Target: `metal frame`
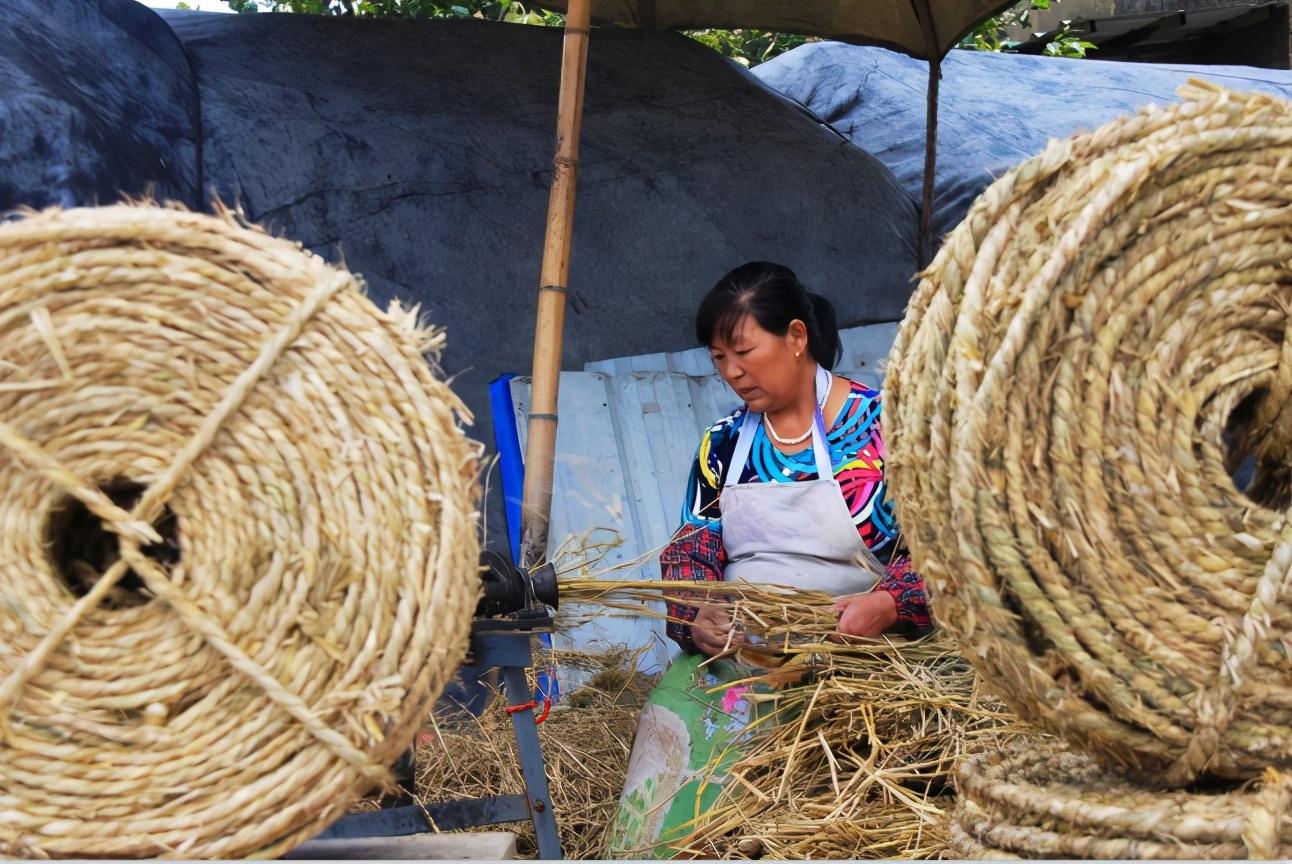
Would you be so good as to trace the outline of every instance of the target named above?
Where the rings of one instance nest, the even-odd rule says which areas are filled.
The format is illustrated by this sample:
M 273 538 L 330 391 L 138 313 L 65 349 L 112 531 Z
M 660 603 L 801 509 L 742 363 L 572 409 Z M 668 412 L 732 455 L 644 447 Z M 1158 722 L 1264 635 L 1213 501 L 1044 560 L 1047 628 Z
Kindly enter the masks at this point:
M 546 613 L 519 613 L 514 618 L 477 620 L 472 630 L 471 664 L 481 669 L 500 668 L 509 706 L 522 706 L 510 714 L 526 793 L 410 805 L 346 815 L 314 839 L 345 839 L 398 836 L 442 830 L 450 830 L 529 820 L 533 823 L 540 859 L 558 860 L 563 857 L 533 711 L 526 670 L 533 665 L 532 639 L 536 634 L 551 630 L 551 617 Z

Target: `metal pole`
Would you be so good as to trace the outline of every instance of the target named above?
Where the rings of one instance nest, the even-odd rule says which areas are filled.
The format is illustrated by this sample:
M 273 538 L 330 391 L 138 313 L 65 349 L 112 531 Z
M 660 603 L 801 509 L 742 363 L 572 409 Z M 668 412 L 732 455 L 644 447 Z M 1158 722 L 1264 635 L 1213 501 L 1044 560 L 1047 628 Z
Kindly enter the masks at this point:
M 553 473 L 556 441 L 558 393 L 572 228 L 577 177 L 578 154 L 590 23 L 590 0 L 569 0 L 566 18 L 554 163 L 537 309 L 522 509 L 522 567 L 531 568 L 545 557 L 551 508 Z
M 558 860 L 562 858 L 559 834 L 551 799 L 532 708 L 511 713 L 511 718 L 532 822 L 534 826 L 539 859 Z M 531 698 L 524 668 L 511 666 L 503 669 L 504 686 L 509 704 L 515 706 L 526 702 Z

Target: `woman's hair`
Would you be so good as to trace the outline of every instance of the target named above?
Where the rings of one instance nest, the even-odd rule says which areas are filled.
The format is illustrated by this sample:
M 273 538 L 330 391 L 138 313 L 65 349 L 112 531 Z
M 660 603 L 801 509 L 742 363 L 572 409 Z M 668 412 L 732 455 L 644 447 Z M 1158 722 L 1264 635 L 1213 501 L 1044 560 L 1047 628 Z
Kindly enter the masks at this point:
M 740 321 L 748 314 L 765 330 L 777 336 L 786 335 L 792 320 L 802 320 L 807 329 L 809 354 L 825 369 L 832 370 L 842 354 L 836 318 L 832 304 L 823 296 L 807 291 L 788 267 L 770 262 L 749 262 L 727 273 L 702 300 L 696 314 L 696 335 L 700 345 L 709 346 L 718 338 L 730 341 Z

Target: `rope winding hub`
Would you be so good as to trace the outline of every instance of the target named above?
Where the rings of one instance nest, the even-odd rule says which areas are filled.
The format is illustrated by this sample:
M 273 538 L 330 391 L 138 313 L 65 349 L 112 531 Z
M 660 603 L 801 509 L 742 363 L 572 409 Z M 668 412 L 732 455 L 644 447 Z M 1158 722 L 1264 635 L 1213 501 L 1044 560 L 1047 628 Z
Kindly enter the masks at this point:
M 315 834 L 386 774 L 464 655 L 479 586 L 476 518 L 478 449 L 458 427 L 465 409 L 423 359 L 442 339 L 418 330 L 414 313 L 373 308 L 356 278 L 289 243 L 220 218 L 150 206 L 40 212 L 0 226 L 0 780 L 0 854 L 39 856 L 275 856 Z
M 920 284 L 898 336 L 886 381 L 892 491 L 917 564 L 929 579 L 939 620 L 956 634 L 966 655 L 1022 715 L 1155 783 L 1182 784 L 1202 775 L 1253 778 L 1266 766 L 1292 767 L 1292 524 L 1289 519 L 1292 426 L 1292 106 L 1271 96 L 1236 94 L 1194 82 L 1173 107 L 1151 109 L 1050 147 L 990 186 L 951 235 Z M 1249 455 L 1255 479 L 1241 492 L 1230 474 Z

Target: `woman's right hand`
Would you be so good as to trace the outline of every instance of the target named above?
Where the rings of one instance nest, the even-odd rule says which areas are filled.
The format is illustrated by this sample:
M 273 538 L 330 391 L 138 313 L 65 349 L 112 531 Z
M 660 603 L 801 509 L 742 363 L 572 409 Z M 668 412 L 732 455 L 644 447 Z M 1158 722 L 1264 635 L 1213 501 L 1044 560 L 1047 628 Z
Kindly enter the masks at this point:
M 700 607 L 695 619 L 691 622 L 691 636 L 696 648 L 708 656 L 715 656 L 738 646 L 740 641 L 738 637 L 730 637 L 732 623 L 729 611 L 722 606 L 706 605 Z

